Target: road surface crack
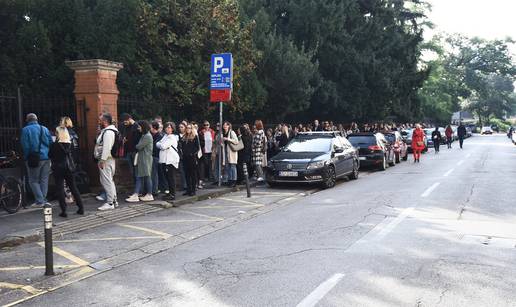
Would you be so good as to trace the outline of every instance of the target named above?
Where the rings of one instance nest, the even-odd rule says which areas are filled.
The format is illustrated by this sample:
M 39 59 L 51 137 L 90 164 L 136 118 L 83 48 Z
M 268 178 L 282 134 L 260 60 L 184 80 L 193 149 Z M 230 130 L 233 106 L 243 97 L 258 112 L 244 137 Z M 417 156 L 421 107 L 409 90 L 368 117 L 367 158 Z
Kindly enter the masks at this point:
M 465 202 L 461 205 L 459 212 L 459 215 L 457 219 L 460 220 L 462 219 L 462 216 L 463 214 L 466 210 L 467 205 L 469 204 L 472 198 L 473 192 L 474 194 L 475 184 L 472 184 L 470 191 L 467 197 Z

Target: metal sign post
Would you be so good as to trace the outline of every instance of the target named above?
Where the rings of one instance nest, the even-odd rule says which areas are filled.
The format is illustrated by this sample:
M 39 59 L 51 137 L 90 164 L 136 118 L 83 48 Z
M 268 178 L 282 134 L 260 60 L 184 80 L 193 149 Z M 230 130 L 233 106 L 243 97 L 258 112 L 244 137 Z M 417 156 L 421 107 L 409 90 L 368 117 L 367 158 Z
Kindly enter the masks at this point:
M 218 186 L 222 186 L 222 166 L 224 150 L 223 152 L 224 141 L 222 141 L 223 135 L 223 102 L 231 101 L 231 97 L 233 85 L 233 58 L 231 53 L 225 53 L 221 54 L 213 54 L 211 58 L 210 91 L 210 102 L 219 103 L 219 140 L 220 144 L 217 144 L 218 148 Z

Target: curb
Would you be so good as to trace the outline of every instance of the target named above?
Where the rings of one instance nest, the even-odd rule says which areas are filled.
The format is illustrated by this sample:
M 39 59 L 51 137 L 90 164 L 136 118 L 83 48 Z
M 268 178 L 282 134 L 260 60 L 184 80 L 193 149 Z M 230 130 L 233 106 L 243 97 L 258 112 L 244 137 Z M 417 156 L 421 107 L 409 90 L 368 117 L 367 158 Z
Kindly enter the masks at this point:
M 148 203 L 139 203 L 132 205 L 131 204 L 120 209 L 109 211 L 99 212 L 69 221 L 65 221 L 54 225 L 53 230 L 53 237 L 58 238 L 71 233 L 74 233 L 117 222 L 159 211 L 165 209 L 182 206 L 188 204 L 219 197 L 223 195 L 243 190 L 239 187 L 234 188 L 225 188 L 221 190 L 206 193 L 202 195 L 198 195 L 185 198 L 175 201 L 172 203 L 165 201 L 159 201 Z M 13 247 L 28 243 L 41 241 L 43 237 L 43 227 L 13 234 L 0 240 L 0 248 Z M 258 185 L 257 181 L 250 184 L 251 187 L 255 187 Z

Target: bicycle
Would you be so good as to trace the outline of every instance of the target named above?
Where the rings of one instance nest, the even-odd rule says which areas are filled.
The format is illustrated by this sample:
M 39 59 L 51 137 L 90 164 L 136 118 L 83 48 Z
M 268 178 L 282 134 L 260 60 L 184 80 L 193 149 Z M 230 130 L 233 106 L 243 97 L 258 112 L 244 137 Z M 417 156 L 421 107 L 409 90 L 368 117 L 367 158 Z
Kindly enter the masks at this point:
M 6 211 L 11 214 L 15 213 L 22 207 L 23 201 L 23 190 L 22 185 L 19 180 L 14 177 L 10 176 L 5 176 L 0 173 L 0 206 Z M 12 164 L 20 158 L 13 153 L 9 153 L 8 155 L 0 155 L 0 168 L 3 168 L 8 165 Z

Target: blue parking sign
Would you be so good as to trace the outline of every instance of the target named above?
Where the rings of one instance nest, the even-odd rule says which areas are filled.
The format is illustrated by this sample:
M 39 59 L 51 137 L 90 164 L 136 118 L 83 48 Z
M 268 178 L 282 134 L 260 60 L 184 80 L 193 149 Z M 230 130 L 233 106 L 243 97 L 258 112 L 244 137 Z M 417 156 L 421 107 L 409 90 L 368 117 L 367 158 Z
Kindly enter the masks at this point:
M 211 58 L 211 68 L 210 89 L 213 90 L 233 89 L 233 59 L 231 53 L 224 53 L 222 54 L 213 54 Z

